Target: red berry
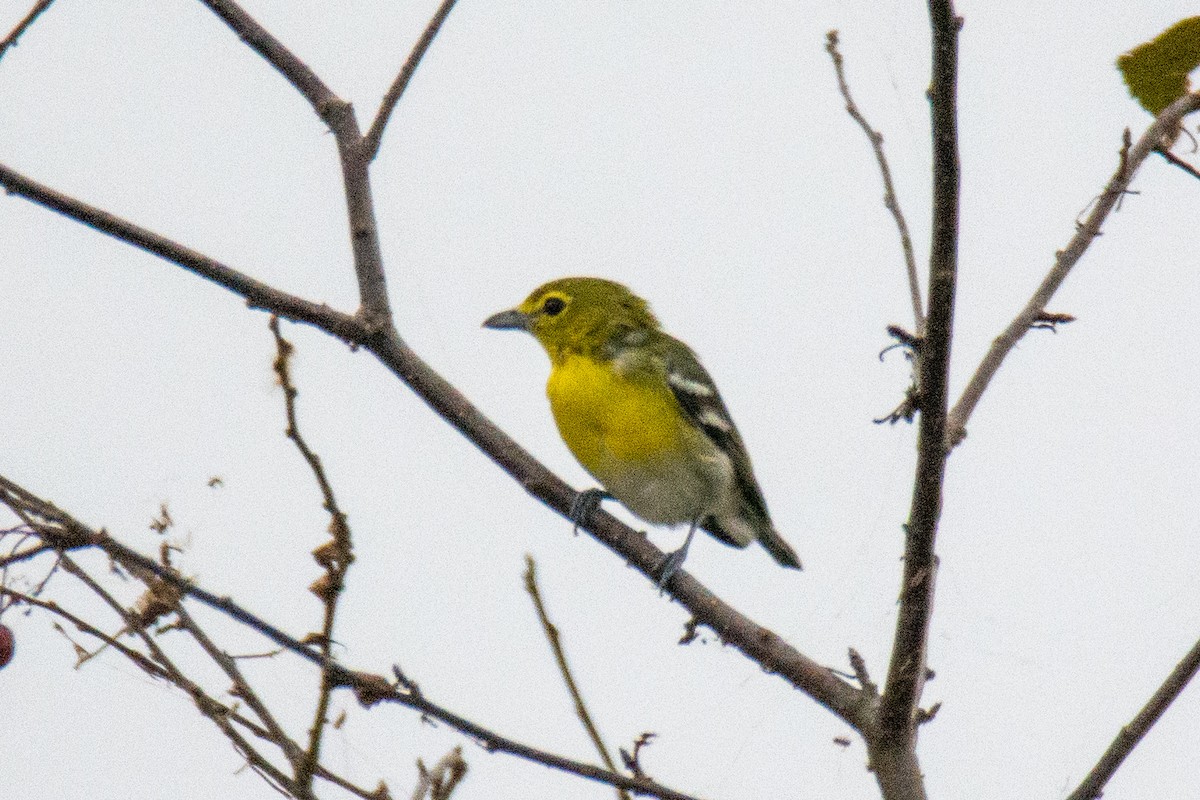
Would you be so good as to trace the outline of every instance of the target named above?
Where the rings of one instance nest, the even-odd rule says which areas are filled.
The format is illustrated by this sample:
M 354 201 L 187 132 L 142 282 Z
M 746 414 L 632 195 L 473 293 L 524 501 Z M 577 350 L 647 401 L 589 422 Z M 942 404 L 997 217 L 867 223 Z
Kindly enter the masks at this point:
M 2 668 L 10 662 L 13 656 L 15 647 L 15 640 L 11 629 L 5 625 L 0 625 L 0 668 Z

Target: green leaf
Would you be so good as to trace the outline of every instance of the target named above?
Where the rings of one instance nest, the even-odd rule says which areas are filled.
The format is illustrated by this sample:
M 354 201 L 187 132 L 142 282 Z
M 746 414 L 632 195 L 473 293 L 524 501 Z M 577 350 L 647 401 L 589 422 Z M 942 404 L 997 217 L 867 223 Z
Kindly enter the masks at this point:
M 1191 90 L 1187 75 L 1200 65 L 1200 15 L 1182 20 L 1169 28 L 1154 39 L 1138 46 L 1119 57 L 1116 62 L 1131 95 L 1151 114 L 1157 115 L 1174 101 Z

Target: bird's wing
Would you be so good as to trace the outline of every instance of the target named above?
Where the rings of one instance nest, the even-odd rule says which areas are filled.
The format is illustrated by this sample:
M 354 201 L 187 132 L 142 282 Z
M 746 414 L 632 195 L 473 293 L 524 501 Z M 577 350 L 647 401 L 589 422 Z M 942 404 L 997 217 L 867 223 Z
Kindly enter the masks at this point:
M 749 514 L 752 527 L 770 527 L 769 517 L 761 490 L 757 484 L 745 445 L 711 377 L 687 345 L 662 333 L 663 342 L 660 350 L 665 362 L 667 383 L 687 418 L 694 424 L 723 452 L 728 456 L 734 469 L 736 485 L 742 496 L 744 512 Z
M 685 415 L 729 458 L 734 470 L 734 483 L 739 495 L 739 509 L 735 516 L 709 517 L 701 521 L 701 526 L 719 540 L 738 547 L 745 547 L 749 542 L 748 534 L 756 538 L 781 565 L 801 569 L 801 563 L 794 551 L 773 527 L 761 489 L 757 483 L 746 447 L 712 379 L 688 346 L 665 334 L 659 333 L 660 340 L 656 344 L 666 370 L 666 381 Z

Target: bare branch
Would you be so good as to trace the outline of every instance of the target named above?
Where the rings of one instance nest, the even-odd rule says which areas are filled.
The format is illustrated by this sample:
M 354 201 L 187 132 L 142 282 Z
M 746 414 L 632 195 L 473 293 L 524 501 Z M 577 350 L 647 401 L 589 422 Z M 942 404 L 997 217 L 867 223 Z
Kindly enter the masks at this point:
M 27 593 L 23 593 L 0 585 L 0 597 L 7 597 L 15 602 L 43 609 L 71 623 L 77 630 L 101 641 L 105 647 L 112 647 L 152 677 L 169 679 L 167 671 L 142 653 L 120 642 L 118 637 L 108 634 L 54 602 L 46 601 Z
M 0 184 L 8 193 L 23 197 L 122 241 L 158 256 L 243 297 L 251 308 L 265 309 L 292 320 L 313 325 L 339 338 L 354 344 L 361 343 L 367 339 L 366 327 L 352 316 L 279 290 L 174 241 L 36 182 L 0 164 Z
M 870 125 L 854 101 L 845 77 L 843 57 L 838 49 L 838 31 L 832 30 L 827 33 L 826 49 L 834 65 L 838 86 L 846 104 L 846 111 L 860 127 L 871 143 L 884 185 L 884 205 L 893 216 L 901 241 L 914 316 L 914 328 L 918 337 L 923 335 L 925 328 L 925 318 L 913 246 L 909 230 L 895 191 L 889 164 L 883 149 L 883 136 Z
M 361 156 L 367 161 L 373 160 L 378 153 L 385 128 L 395 107 L 409 84 L 418 66 L 455 4 L 457 0 L 443 0 L 418 41 L 414 46 L 396 78 L 385 95 L 375 118 L 363 139 L 361 147 Z
M 1067 800 L 1094 800 L 1101 797 L 1103 788 L 1122 763 L 1184 689 L 1200 669 L 1200 640 L 1191 649 L 1177 665 L 1148 702 L 1127 726 L 1122 729 L 1099 761 Z
M 282 75 L 309 103 L 322 119 L 333 112 L 333 107 L 344 103 L 309 67 L 232 0 L 199 0 L 232 29 L 246 45 L 256 52 Z
M 906 534 L 904 571 L 896 633 L 880 713 L 880 724 L 888 736 L 905 741 L 912 735 L 914 714 L 925 678 L 925 658 L 936 571 L 934 545 L 941 508 L 945 461 L 948 451 L 945 444 L 947 390 L 957 272 L 959 189 L 959 166 L 956 109 L 957 41 L 961 20 L 956 16 L 951 0 L 929 0 L 932 41 L 932 73 L 930 96 L 933 145 L 933 210 L 928 325 L 918 356 L 920 422 L 915 486 Z
M 245 702 L 261 722 L 264 731 L 259 735 L 277 745 L 292 765 L 294 772 L 298 772 L 303 753 L 298 745 L 289 737 L 241 672 L 236 661 L 216 645 L 180 604 L 176 610 L 181 628 L 193 637 L 209 657 L 217 664 L 230 680 L 233 686 L 232 693 Z
M 167 655 L 139 621 L 137 614 L 121 605 L 112 595 L 81 567 L 64 554 L 61 560 L 63 569 L 85 584 L 89 589 L 126 621 L 126 631 L 140 638 L 147 649 L 153 662 L 162 668 L 164 677 L 187 693 L 199 711 L 217 726 L 238 752 L 244 756 L 251 767 L 269 782 L 289 790 L 296 788 L 289 778 L 247 741 L 232 725 L 228 708 L 211 697 L 201 686 L 185 676 Z M 140 564 L 130 565 L 130 571 L 140 576 L 148 572 L 139 568 Z M 295 792 L 296 796 L 306 800 L 312 795 Z M 156 562 L 146 558 L 147 563 L 159 566 Z M 143 579 L 149 586 L 151 581 Z
M 591 717 L 568 664 L 558 630 L 548 616 L 537 581 L 536 564 L 532 556 L 526 554 L 525 587 L 533 602 L 544 633 L 551 647 L 558 667 L 575 706 L 576 713 L 607 769 L 616 773 L 617 768 Z M 625 789 L 618 788 L 617 793 L 619 800 L 631 800 Z
M 333 537 L 314 551 L 314 557 L 325 570 L 324 577 L 310 588 L 322 601 L 324 610 L 322 628 L 318 641 L 325 663 L 305 757 L 297 765 L 296 784 L 311 791 L 312 776 L 320 761 L 320 749 L 331 697 L 335 684 L 328 666 L 332 661 L 332 647 L 338 601 L 344 588 L 346 574 L 353 559 L 351 531 L 346 515 L 340 508 L 319 456 L 311 449 L 300 430 L 296 409 L 297 390 L 291 380 L 290 365 L 294 346 L 282 336 L 278 316 L 271 315 L 269 327 L 275 341 L 277 352 L 273 367 L 285 399 L 286 435 L 293 442 L 313 474 L 323 497 L 323 506 L 330 516 L 329 531 Z
M 948 396 L 948 380 L 956 293 L 960 175 L 957 133 L 957 45 L 962 20 L 955 13 L 952 0 L 928 0 L 932 43 L 930 100 L 933 160 L 932 233 L 929 275 L 929 312 L 916 363 L 916 403 L 920 412 L 917 465 L 909 518 L 905 527 L 905 555 L 895 637 L 879 711 L 879 732 L 865 736 L 870 762 L 885 800 L 924 800 L 926 793 L 915 749 L 917 710 L 927 673 L 926 660 L 937 563 L 935 543 L 941 511 L 947 452 L 945 430 Z
M 267 727 L 260 727 L 228 706 L 207 697 L 206 707 L 215 713 L 241 725 L 259 738 L 281 747 L 287 753 L 289 744 L 296 754 L 301 753 L 300 748 L 290 741 L 264 707 L 255 707 L 260 702 L 245 682 L 232 658 L 220 651 L 194 622 L 181 606 L 174 611 L 179 615 L 183 627 L 196 638 L 205 650 L 226 672 L 233 679 L 237 696 L 248 703 Z M 173 683 L 194 696 L 197 686 L 189 681 L 179 682 L 170 670 L 104 632 L 55 603 L 0 586 L 0 597 L 6 596 L 17 602 L 42 609 L 69 622 L 80 631 L 96 638 L 131 661 L 150 675 Z M 370 800 L 379 796 L 355 785 L 319 766 L 318 776 L 360 797 Z
M 39 0 L 26 15 L 9 33 L 0 43 L 0 59 L 2 59 L 7 50 L 15 46 L 22 35 L 28 30 L 41 14 L 49 8 L 54 0 Z
M 364 161 L 358 158 L 350 143 L 357 135 L 351 114 L 350 122 L 336 129 L 346 182 L 353 240 L 363 245 L 354 252 L 364 312 L 354 316 L 287 294 L 145 229 L 36 183 L 0 165 L 0 183 L 11 191 L 156 254 L 247 298 L 253 307 L 263 308 L 290 319 L 312 324 L 351 343 L 367 346 L 380 360 L 450 424 L 491 457 L 533 495 L 566 517 L 576 493 L 488 420 L 461 393 L 428 366 L 401 339 L 390 323 L 390 312 L 371 313 L 371 308 L 387 308 Z M 692 577 L 682 573 L 671 583 L 670 593 L 692 612 L 698 623 L 707 625 L 770 672 L 777 673 L 859 729 L 873 724 L 868 702 L 859 689 L 836 676 L 831 670 L 808 658 L 716 597 Z M 663 554 L 642 535 L 603 512 L 594 515 L 588 531 L 655 582 Z M 284 63 L 281 71 L 290 70 L 298 83 L 307 87 L 306 73 L 288 59 L 292 56 L 232 2 L 205 1 L 272 63 Z M 221 606 L 221 599 L 213 597 L 214 606 L 236 616 L 235 609 Z M 319 94 L 319 87 L 308 86 L 309 94 Z M 353 209 L 367 209 L 369 219 Z
M 987 387 L 1007 356 L 1017 343 L 1034 325 L 1057 290 L 1100 232 L 1103 224 L 1125 194 L 1131 181 L 1147 157 L 1158 150 L 1164 139 L 1169 139 L 1180 126 L 1184 117 L 1200 109 L 1200 92 L 1194 92 L 1178 99 L 1163 111 L 1132 147 L 1127 140 L 1121 149 L 1118 167 L 1084 222 L 1078 225 L 1075 233 L 1065 248 L 1057 252 L 1054 264 L 1026 305 L 994 341 L 950 412 L 946 432 L 948 447 L 956 446 L 966 436 L 966 424 Z

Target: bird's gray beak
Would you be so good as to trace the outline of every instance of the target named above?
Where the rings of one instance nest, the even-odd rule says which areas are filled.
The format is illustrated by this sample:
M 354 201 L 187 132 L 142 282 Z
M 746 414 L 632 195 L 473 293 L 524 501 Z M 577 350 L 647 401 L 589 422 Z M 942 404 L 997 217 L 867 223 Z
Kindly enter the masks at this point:
M 484 321 L 483 328 L 503 330 L 529 330 L 530 316 L 516 309 L 511 309 L 495 314 Z

